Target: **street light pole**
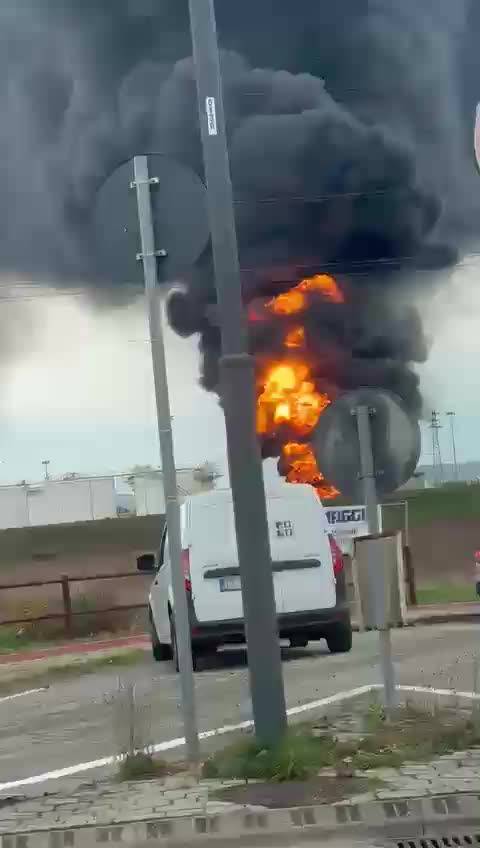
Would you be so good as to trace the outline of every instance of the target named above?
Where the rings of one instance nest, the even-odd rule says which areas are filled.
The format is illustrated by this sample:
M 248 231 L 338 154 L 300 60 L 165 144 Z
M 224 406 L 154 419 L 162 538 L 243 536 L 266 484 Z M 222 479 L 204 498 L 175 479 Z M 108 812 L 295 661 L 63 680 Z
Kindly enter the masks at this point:
M 168 538 L 168 546 L 171 565 L 176 637 L 178 650 L 183 717 L 187 752 L 190 763 L 196 763 L 199 758 L 199 742 L 196 716 L 190 626 L 182 561 L 181 524 L 175 463 L 162 322 L 158 292 L 157 257 L 163 253 L 156 250 L 155 243 L 150 192 L 152 183 L 159 180 L 154 177 L 150 178 L 147 156 L 135 156 L 134 161 L 134 180 L 132 184 L 136 191 L 141 242 L 141 252 L 138 257 L 143 261 L 145 288 L 150 335 L 157 418 L 161 454 Z
M 197 89 L 215 277 L 222 343 L 221 376 L 221 391 L 226 427 L 230 478 L 232 490 L 246 632 L 253 715 L 257 737 L 264 743 L 271 744 L 279 740 L 286 730 L 286 712 L 272 573 L 262 466 L 255 424 L 255 378 L 253 358 L 248 354 L 248 336 L 242 300 L 241 281 L 225 123 L 214 6 L 213 0 L 189 0 L 190 20 Z

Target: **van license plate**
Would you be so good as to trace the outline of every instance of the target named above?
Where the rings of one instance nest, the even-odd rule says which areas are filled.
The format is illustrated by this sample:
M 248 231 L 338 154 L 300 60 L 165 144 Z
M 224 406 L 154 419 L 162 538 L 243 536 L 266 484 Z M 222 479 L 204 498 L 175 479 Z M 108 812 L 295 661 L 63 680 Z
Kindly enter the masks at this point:
M 241 583 L 240 576 L 230 576 L 228 577 L 220 578 L 219 583 L 221 592 L 237 591 L 241 591 Z

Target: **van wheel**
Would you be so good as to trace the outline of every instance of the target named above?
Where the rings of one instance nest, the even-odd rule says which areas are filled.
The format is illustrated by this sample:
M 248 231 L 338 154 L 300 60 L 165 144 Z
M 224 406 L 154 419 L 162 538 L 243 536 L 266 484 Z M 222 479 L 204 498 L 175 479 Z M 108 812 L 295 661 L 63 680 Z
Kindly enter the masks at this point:
M 326 637 L 327 644 L 329 649 L 332 654 L 347 653 L 351 651 L 352 645 L 352 630 L 350 625 L 341 623 L 334 625 L 328 633 Z
M 171 645 L 164 644 L 159 641 L 151 610 L 149 610 L 150 633 L 151 637 L 152 652 L 153 656 L 156 661 L 164 661 L 171 660 L 173 655 Z
M 170 621 L 171 640 L 172 652 L 172 657 L 175 669 L 178 674 L 180 670 L 179 661 L 178 646 L 174 616 L 171 614 Z M 197 656 L 196 652 L 192 649 L 192 663 L 193 671 L 197 671 Z

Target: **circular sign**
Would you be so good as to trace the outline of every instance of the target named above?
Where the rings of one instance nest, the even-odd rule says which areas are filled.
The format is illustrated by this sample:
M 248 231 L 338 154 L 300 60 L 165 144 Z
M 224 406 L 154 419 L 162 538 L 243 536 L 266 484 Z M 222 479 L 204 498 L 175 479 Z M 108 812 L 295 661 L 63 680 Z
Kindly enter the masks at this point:
M 477 169 L 480 170 L 480 104 L 478 104 L 476 108 L 475 122 L 474 131 L 474 149 L 476 161 Z
M 338 488 L 342 494 L 360 503 L 364 499 L 357 419 L 357 408 L 367 406 L 369 413 L 371 440 L 376 486 L 378 495 L 385 495 L 394 491 L 412 476 L 419 460 L 421 445 L 418 421 L 410 415 L 399 398 L 385 390 L 365 388 L 349 392 L 339 397 L 322 415 L 312 437 L 312 445 L 318 464 L 327 480 Z
M 156 250 L 166 250 L 166 255 L 158 260 L 159 281 L 174 281 L 191 267 L 205 249 L 210 237 L 206 203 L 206 189 L 200 178 L 193 170 L 166 156 L 159 154 L 149 154 L 148 159 L 149 179 L 156 181 L 150 183 L 150 191 Z M 118 167 L 102 184 L 97 193 L 92 224 L 96 266 L 99 278 L 116 282 L 143 282 L 143 264 L 137 257 L 141 250 L 133 160 L 133 158 Z

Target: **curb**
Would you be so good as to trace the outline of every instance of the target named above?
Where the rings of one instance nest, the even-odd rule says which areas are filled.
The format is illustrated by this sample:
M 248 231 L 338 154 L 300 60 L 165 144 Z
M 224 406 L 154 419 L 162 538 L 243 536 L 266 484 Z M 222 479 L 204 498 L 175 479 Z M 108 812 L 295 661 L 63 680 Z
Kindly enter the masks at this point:
M 221 814 L 170 819 L 152 819 L 99 826 L 87 825 L 77 827 L 5 833 L 0 836 L 0 848 L 91 848 L 100 844 L 117 843 L 128 845 L 157 842 L 167 845 L 178 843 L 183 845 L 217 842 L 224 844 L 252 837 L 263 842 L 272 837 L 290 839 L 295 836 L 338 836 L 353 834 L 381 835 L 385 839 L 401 839 L 425 834 L 429 831 L 447 833 L 444 828 L 447 823 L 458 834 L 458 829 L 476 826 L 480 821 L 480 795 L 473 794 L 440 796 L 417 799 L 397 799 L 356 804 L 326 805 L 254 812 L 248 810 Z
M 64 656 L 72 656 L 90 654 L 117 648 L 140 648 L 149 647 L 149 636 L 144 634 L 133 635 L 108 639 L 84 641 L 75 641 L 56 646 L 52 646 L 42 649 L 17 651 L 0 655 L 0 665 L 18 664 L 31 662 Z
M 475 611 L 470 611 L 446 613 L 435 613 L 429 616 L 423 616 L 407 618 L 407 625 L 413 626 L 420 625 L 430 625 L 451 623 L 474 622 L 480 618 L 480 611 Z

